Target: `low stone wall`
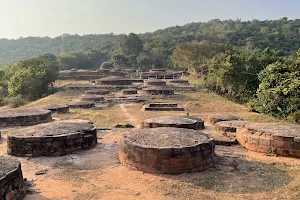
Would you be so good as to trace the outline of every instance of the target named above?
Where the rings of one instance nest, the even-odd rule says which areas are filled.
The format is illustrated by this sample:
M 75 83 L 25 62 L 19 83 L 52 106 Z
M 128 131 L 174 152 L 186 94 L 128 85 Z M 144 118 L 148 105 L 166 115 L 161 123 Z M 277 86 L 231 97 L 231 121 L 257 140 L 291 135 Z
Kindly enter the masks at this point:
M 34 125 L 51 121 L 52 120 L 51 111 L 47 110 L 39 109 L 10 109 L 7 111 L 1 111 L 0 116 L 0 127 L 17 126 L 27 126 Z
M 193 86 L 177 86 L 173 87 L 170 87 L 176 91 L 181 92 L 192 92 L 196 91 L 196 88 Z
M 246 121 L 234 120 L 236 121 L 222 121 L 215 124 L 215 129 L 216 131 L 225 133 L 230 132 L 236 132 L 237 128 L 241 128 L 245 126 L 248 122 Z
M 74 109 L 86 109 L 95 107 L 95 103 L 93 102 L 77 102 L 69 104 L 69 108 Z
M 200 118 L 185 116 L 174 116 L 172 117 L 158 117 L 145 120 L 141 123 L 141 127 L 144 128 L 150 128 L 167 127 L 184 128 L 188 129 L 192 129 L 197 130 L 204 129 L 204 120 L 200 119 Z
M 132 95 L 137 94 L 137 90 L 135 89 L 123 89 L 122 92 L 123 95 Z
M 213 166 L 215 162 L 215 145 L 213 139 L 209 136 L 191 129 L 165 128 L 158 128 L 154 129 L 144 129 L 136 131 L 136 136 L 129 133 L 123 135 L 121 142 L 119 156 L 121 163 L 133 169 L 140 170 L 148 173 L 163 174 L 176 174 L 180 173 L 201 171 L 209 168 Z M 194 144 L 191 144 L 186 140 L 192 139 Z M 176 142 L 174 144 L 174 138 L 176 138 Z M 141 141 L 146 139 L 146 142 Z M 154 142 L 151 142 L 152 138 Z
M 87 129 L 82 130 L 75 133 L 71 131 L 67 134 L 52 135 L 30 136 L 23 136 L 9 135 L 7 142 L 7 150 L 8 154 L 15 156 L 33 157 L 46 156 L 59 156 L 69 154 L 79 150 L 89 149 L 95 147 L 97 143 L 97 132 L 94 126 L 93 128 L 87 130 Z M 63 130 L 65 128 L 57 128 Z
M 93 80 L 103 78 L 109 76 L 122 76 L 125 74 L 121 72 L 113 72 L 109 70 L 99 70 L 97 71 L 62 71 L 59 73 L 58 80 Z
M 171 79 L 173 80 L 169 80 L 168 83 L 173 84 L 188 85 L 189 85 L 189 84 L 188 80 L 178 79 Z
M 81 101 L 96 102 L 101 102 L 105 100 L 105 97 L 102 95 L 85 95 L 81 97 Z
M 133 103 L 137 103 L 144 102 L 147 100 L 141 97 L 110 97 L 112 98 L 107 98 L 107 102 L 110 103 L 120 104 Z
M 183 106 L 181 105 L 176 104 L 172 103 L 152 103 L 148 104 L 143 107 L 145 111 L 183 111 L 185 110 Z
M 279 155 L 286 156 L 300 157 L 300 125 L 290 125 L 268 124 L 248 124 L 243 128 L 238 128 L 236 136 L 239 143 L 247 149 L 253 151 L 269 154 L 275 154 Z
M 132 80 L 122 79 L 120 80 L 95 80 L 95 84 L 98 85 L 130 85 L 132 84 Z
M 58 105 L 50 104 L 52 105 L 48 105 L 41 107 L 44 109 L 49 110 L 53 113 L 61 114 L 66 113 L 70 112 L 69 111 L 69 106 L 67 105 Z
M 239 117 L 234 116 L 225 114 L 215 114 L 210 116 L 209 115 L 208 120 L 209 122 L 214 125 L 219 122 L 226 121 L 235 121 L 240 120 L 238 121 L 243 121 L 243 119 Z
M 85 91 L 85 94 L 88 95 L 106 95 L 110 93 L 110 91 L 106 89 L 94 89 L 96 90 L 91 90 Z
M 0 183 L 0 199 L 5 199 L 9 200 L 14 199 L 22 199 L 22 197 L 25 193 L 23 190 L 23 177 L 21 167 L 21 163 L 18 161 L 13 160 L 9 158 L 0 157 L 0 166 L 4 167 L 0 170 L 2 171 L 5 167 L 6 169 L 9 164 L 11 169 L 1 172 Z M 2 166 L 5 165 L 7 165 L 6 166 Z
M 173 95 L 175 94 L 173 89 L 164 88 L 166 89 L 160 88 L 147 88 L 143 90 L 146 93 L 144 94 L 151 95 Z
M 144 82 L 144 86 L 165 86 L 166 84 L 166 82 L 161 80 L 145 80 Z

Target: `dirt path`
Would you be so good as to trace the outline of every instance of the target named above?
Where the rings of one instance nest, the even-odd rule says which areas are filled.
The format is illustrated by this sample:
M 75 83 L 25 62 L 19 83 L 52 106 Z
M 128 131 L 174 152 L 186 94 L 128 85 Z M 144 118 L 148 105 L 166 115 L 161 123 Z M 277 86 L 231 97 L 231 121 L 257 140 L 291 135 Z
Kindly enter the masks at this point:
M 134 116 L 133 118 L 133 115 L 127 111 L 126 107 L 127 103 L 126 105 L 124 104 L 120 104 L 119 106 L 124 114 L 126 115 L 127 118 L 128 116 L 128 121 L 130 121 L 135 127 L 139 128 L 140 126 L 139 122 L 138 121 Z

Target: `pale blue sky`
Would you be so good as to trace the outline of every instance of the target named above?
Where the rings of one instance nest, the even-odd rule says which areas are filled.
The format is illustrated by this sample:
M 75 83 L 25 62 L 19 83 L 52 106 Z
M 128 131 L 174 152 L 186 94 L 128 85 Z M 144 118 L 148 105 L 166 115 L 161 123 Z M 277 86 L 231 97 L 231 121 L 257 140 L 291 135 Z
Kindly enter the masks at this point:
M 300 0 L 0 0 L 0 37 L 11 38 L 15 38 L 21 36 L 49 36 L 54 37 L 66 33 L 74 34 L 105 33 L 125 33 L 134 32 L 139 33 L 148 32 L 176 25 L 182 25 L 192 22 L 206 21 L 217 18 L 224 19 L 232 19 L 241 18 L 242 20 L 259 19 L 277 19 L 285 16 L 291 19 L 300 18 Z

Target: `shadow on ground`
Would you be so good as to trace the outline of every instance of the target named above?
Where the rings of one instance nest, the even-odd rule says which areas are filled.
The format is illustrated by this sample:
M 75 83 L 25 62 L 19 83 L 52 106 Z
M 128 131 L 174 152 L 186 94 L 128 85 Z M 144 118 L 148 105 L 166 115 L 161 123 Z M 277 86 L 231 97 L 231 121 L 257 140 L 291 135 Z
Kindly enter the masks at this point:
M 248 160 L 242 155 L 243 149 L 228 147 L 218 147 L 217 152 L 217 161 L 215 167 L 205 171 L 197 173 L 183 174 L 176 176 L 164 176 L 169 179 L 174 179 L 200 189 L 213 190 L 214 192 L 225 193 L 248 194 L 271 191 L 286 186 L 292 179 L 285 171 L 281 170 L 279 165 L 266 164 L 253 160 Z

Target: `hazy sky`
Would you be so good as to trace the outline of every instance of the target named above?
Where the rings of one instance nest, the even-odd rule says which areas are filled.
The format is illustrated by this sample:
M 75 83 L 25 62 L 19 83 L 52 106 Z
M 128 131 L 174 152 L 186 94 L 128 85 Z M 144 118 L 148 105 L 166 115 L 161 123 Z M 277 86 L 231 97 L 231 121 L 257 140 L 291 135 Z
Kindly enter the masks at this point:
M 257 19 L 277 19 L 285 16 L 291 19 L 300 18 L 300 0 L 0 0 L 0 37 L 10 38 L 14 38 L 22 36 L 57 36 L 66 33 L 74 34 L 103 33 L 121 33 L 138 32 L 136 33 L 148 32 L 176 25 L 182 25 L 192 22 L 206 21 L 217 18 L 224 19 L 232 19 L 241 18 L 242 20 Z

